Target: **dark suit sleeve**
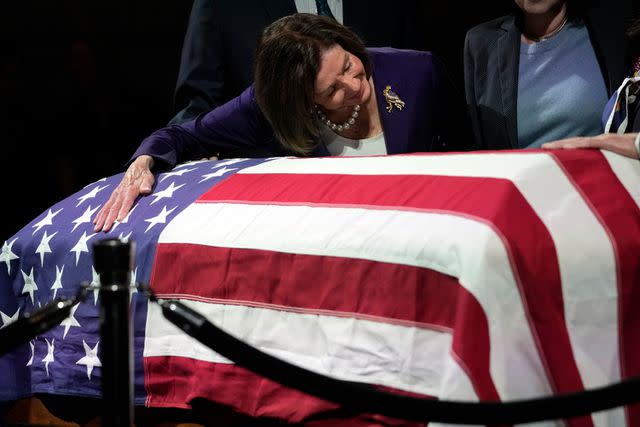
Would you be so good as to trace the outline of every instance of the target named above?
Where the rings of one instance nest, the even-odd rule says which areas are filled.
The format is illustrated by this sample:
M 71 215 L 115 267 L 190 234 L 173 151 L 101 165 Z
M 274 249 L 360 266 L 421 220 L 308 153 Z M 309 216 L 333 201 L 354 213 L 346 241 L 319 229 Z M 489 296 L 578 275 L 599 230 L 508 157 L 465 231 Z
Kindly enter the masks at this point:
M 451 76 L 440 59 L 435 55 L 433 55 L 434 71 L 434 87 L 435 91 L 438 95 L 438 103 L 442 106 L 436 110 L 435 124 L 437 131 L 434 135 L 434 140 L 432 143 L 432 151 L 465 151 L 472 150 L 476 148 L 471 135 L 469 119 L 462 92 L 455 84 Z
M 191 12 L 182 50 L 180 68 L 174 96 L 174 111 L 178 111 L 169 124 L 178 124 L 193 119 L 199 114 L 210 110 L 222 104 L 224 83 L 222 28 L 221 17 L 217 12 L 217 2 L 213 0 L 195 0 Z
M 171 125 L 155 132 L 143 141 L 130 161 L 143 154 L 154 157 L 158 169 L 170 168 L 181 162 L 218 154 L 224 157 L 264 157 L 283 154 L 274 137 L 271 127 L 260 110 L 255 99 L 253 85 L 240 95 L 223 105 L 205 114 L 199 115 L 196 119 L 177 125 Z
M 466 101 L 468 109 L 471 128 L 477 149 L 483 148 L 480 126 L 479 112 L 475 94 L 475 67 L 474 52 L 471 46 L 470 36 L 470 32 L 468 32 L 465 39 L 464 50 L 464 71 L 465 91 Z

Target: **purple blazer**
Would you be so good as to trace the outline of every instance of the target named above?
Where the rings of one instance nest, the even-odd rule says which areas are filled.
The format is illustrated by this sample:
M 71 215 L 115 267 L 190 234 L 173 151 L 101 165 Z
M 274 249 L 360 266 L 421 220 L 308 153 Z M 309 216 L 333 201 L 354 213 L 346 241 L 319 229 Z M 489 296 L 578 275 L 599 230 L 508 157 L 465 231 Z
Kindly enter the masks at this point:
M 429 52 L 383 48 L 368 49 L 372 65 L 372 73 L 388 154 L 428 151 L 456 151 L 468 149 L 471 139 L 461 122 L 466 120 L 466 108 L 461 94 L 453 86 L 441 62 Z M 273 154 L 285 154 L 275 138 L 271 128 L 258 106 L 252 85 L 237 97 L 225 104 L 191 121 L 158 130 L 143 141 L 131 159 L 144 154 L 150 155 L 165 165 L 171 167 L 183 161 L 210 156 L 215 153 L 252 152 L 261 153 L 257 157 L 266 157 Z M 383 92 L 387 85 L 406 103 L 401 111 L 394 107 L 389 113 Z M 320 143 L 311 156 L 328 156 L 329 152 Z

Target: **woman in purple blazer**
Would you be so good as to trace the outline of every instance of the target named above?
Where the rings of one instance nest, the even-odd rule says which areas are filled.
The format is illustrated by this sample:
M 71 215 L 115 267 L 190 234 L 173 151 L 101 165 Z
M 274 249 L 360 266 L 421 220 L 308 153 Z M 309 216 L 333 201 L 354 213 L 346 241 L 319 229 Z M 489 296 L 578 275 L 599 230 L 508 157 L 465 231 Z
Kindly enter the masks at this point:
M 96 230 L 108 231 L 115 220 L 123 220 L 138 196 L 150 193 L 154 182 L 153 171 L 170 168 L 183 161 L 215 155 L 228 157 L 232 154 L 252 152 L 264 157 L 268 155 L 342 156 L 377 155 L 427 151 L 462 150 L 471 148 L 463 99 L 454 88 L 441 63 L 431 53 L 387 48 L 367 50 L 355 33 L 331 19 L 311 14 L 295 14 L 280 19 L 265 29 L 257 48 L 255 83 L 235 99 L 189 122 L 160 129 L 144 140 L 134 155 L 121 182 L 94 220 Z

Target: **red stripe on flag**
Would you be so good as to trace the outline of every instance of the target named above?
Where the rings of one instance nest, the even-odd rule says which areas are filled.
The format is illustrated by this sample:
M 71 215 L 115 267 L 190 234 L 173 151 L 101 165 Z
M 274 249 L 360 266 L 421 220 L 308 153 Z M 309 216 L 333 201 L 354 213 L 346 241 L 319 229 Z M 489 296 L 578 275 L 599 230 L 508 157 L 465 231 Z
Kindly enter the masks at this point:
M 345 206 L 443 212 L 475 218 L 493 227 L 504 240 L 528 314 L 553 386 L 559 392 L 571 392 L 583 389 L 583 384 L 576 366 L 565 322 L 561 282 L 554 243 L 547 229 L 513 183 L 505 179 L 419 175 L 387 175 L 373 176 L 317 174 L 294 175 L 288 174 L 237 174 L 205 193 L 197 202 L 324 205 L 338 207 Z
M 335 404 L 280 385 L 235 365 L 207 362 L 173 356 L 175 357 L 146 357 L 144 361 L 146 376 L 156 378 L 149 388 L 148 407 L 171 407 L 188 408 L 192 406 L 183 404 L 206 395 L 218 404 L 227 406 L 238 412 L 252 416 L 284 420 L 291 424 L 303 422 L 307 425 L 332 427 L 347 426 L 351 427 L 376 425 L 395 426 L 422 426 L 426 424 L 399 420 L 374 414 L 360 414 L 342 409 Z M 191 372 L 199 372 L 201 376 L 191 376 Z
M 611 168 L 606 159 L 599 150 L 568 150 L 570 153 L 557 157 L 558 162 L 565 170 L 579 190 L 608 234 L 615 252 L 618 281 L 618 312 L 621 374 L 623 378 L 640 376 L 640 342 L 637 337 L 640 332 L 640 320 L 635 305 L 640 299 L 640 256 L 638 249 L 640 238 L 640 210 Z M 633 426 L 640 425 L 640 404 L 627 406 L 628 425 Z
M 203 195 L 198 202 L 221 202 L 344 206 L 446 212 L 456 215 L 471 217 L 489 225 L 502 237 L 510 257 L 513 270 L 541 356 L 552 385 L 557 392 L 571 392 L 584 389 L 574 358 L 564 317 L 564 308 L 556 250 L 549 232 L 519 191 L 510 181 L 503 179 L 414 175 L 390 176 L 370 176 L 315 174 L 300 175 L 282 174 L 236 174 Z M 572 426 L 592 426 L 590 417 L 569 420 Z M 469 359 L 463 362 L 474 364 Z
M 163 244 L 158 246 L 156 267 L 152 279 L 154 291 L 161 297 L 187 297 L 196 294 L 198 300 L 241 305 L 259 306 L 281 310 L 337 316 L 345 316 L 438 330 L 453 331 L 453 350 L 465 363 L 466 371 L 481 399 L 498 401 L 499 396 L 490 377 L 489 362 L 490 345 L 487 320 L 481 306 L 454 278 L 428 269 L 366 260 L 281 253 L 268 251 L 223 248 L 175 244 Z

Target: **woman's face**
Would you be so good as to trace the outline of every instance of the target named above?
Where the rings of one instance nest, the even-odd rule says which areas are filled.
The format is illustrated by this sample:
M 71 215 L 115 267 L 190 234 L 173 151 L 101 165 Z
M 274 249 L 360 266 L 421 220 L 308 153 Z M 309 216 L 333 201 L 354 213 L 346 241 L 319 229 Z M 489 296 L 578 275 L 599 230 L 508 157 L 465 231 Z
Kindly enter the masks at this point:
M 371 94 L 371 88 L 363 64 L 358 57 L 346 51 L 339 45 L 334 45 L 322 53 L 319 70 L 315 80 L 314 95 L 314 102 L 326 110 L 336 110 L 352 107 L 357 104 L 363 104 L 367 102 Z
M 525 14 L 534 15 L 543 15 L 554 12 L 560 9 L 566 2 L 566 0 L 514 0 L 518 6 Z

